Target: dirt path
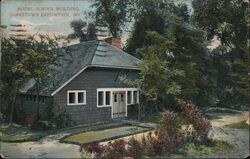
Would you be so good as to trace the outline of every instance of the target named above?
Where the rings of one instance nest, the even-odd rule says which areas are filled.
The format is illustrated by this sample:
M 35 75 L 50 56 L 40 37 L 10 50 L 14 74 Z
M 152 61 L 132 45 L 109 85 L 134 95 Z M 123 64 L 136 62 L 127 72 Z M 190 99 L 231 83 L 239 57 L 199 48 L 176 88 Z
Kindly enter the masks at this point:
M 248 118 L 249 115 L 248 112 L 245 112 L 241 114 L 231 115 L 218 115 L 218 119 L 216 119 L 212 120 L 213 129 L 212 132 L 212 137 L 213 139 L 222 140 L 227 142 L 235 146 L 238 150 L 239 151 L 228 153 L 222 153 L 224 152 L 216 153 L 212 154 L 208 156 L 205 157 L 208 158 L 245 158 L 250 155 L 249 154 L 249 130 L 247 129 L 242 129 L 228 128 L 223 126 L 225 125 L 235 123 L 237 123 Z

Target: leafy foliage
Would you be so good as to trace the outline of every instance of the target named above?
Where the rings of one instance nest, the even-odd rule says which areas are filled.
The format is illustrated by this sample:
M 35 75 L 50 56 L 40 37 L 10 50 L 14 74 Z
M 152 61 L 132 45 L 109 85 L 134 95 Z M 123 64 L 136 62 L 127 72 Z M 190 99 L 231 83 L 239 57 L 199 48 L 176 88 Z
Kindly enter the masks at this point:
M 192 124 L 194 130 L 191 135 L 194 139 L 198 141 L 198 140 L 203 141 L 207 139 L 209 131 L 211 130 L 212 126 L 209 120 L 202 116 L 199 111 L 197 107 L 195 105 L 191 104 L 188 103 L 180 99 L 177 100 L 177 105 L 182 111 L 186 118 L 186 124 Z
M 216 94 L 219 100 L 219 105 L 228 106 L 246 105 L 249 101 L 248 102 L 249 97 L 247 92 L 249 92 L 248 73 L 248 69 L 249 51 L 247 44 L 248 39 L 249 41 L 249 34 L 248 30 L 249 24 L 249 13 L 247 9 L 249 6 L 249 2 L 242 0 L 223 0 L 219 1 L 213 0 L 207 0 L 203 1 L 199 0 L 194 0 L 193 3 L 194 12 L 193 17 L 193 21 L 197 26 L 206 31 L 207 39 L 210 40 L 216 37 L 221 44 L 221 46 L 216 49 L 212 50 L 213 58 L 212 62 L 214 63 L 213 73 L 214 81 L 216 81 Z
M 124 140 L 117 140 L 113 142 L 110 142 L 106 145 L 99 145 L 98 143 L 94 143 L 86 144 L 81 145 L 80 150 L 82 156 L 88 155 L 86 156 L 93 156 L 97 158 L 102 158 L 119 159 L 124 158 L 126 155 L 126 151 L 125 147 L 126 143 Z
M 96 11 L 89 13 L 94 17 L 96 25 L 99 26 L 103 27 L 107 27 L 112 36 L 117 37 L 122 34 L 122 27 L 125 27 L 125 24 L 127 21 L 128 2 L 130 1 L 124 0 L 95 0 L 95 3 L 91 6 L 96 9 L 94 10 Z
M 56 36 L 53 38 L 47 35 L 39 35 L 35 36 L 29 37 L 25 39 L 11 38 L 10 39 L 6 38 L 2 40 L 2 54 L 1 77 L 1 87 L 2 95 L 5 99 L 3 105 L 5 105 L 2 111 L 9 116 L 11 122 L 12 121 L 14 113 L 16 109 L 16 105 L 17 105 L 16 101 L 18 97 L 19 90 L 23 83 L 31 79 L 34 79 L 36 83 L 36 89 L 39 90 L 39 88 L 44 79 L 52 72 L 50 65 L 55 64 L 55 60 L 57 57 L 56 50 L 59 46 L 57 41 L 61 38 Z
M 93 40 L 97 39 L 96 32 L 96 27 L 94 23 L 90 23 L 88 24 L 85 22 L 81 20 L 73 20 L 70 24 L 70 25 L 74 32 L 70 34 L 69 34 L 67 38 L 70 39 L 75 39 L 79 38 L 80 42 L 82 42 L 86 41 Z

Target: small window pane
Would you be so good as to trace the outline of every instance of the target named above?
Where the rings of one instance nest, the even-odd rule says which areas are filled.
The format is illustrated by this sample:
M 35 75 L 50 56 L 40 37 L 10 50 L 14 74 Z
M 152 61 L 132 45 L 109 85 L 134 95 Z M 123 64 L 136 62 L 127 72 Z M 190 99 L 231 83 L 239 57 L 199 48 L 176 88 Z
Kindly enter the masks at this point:
M 37 96 L 33 95 L 33 101 L 36 101 L 36 97 Z
M 42 99 L 42 103 L 45 103 L 45 97 L 43 96 L 40 98 Z
M 124 96 L 125 95 L 121 94 L 121 102 L 125 101 L 124 100 Z
M 110 105 L 110 99 L 111 95 L 110 97 L 110 91 L 107 91 L 106 94 L 106 105 Z
M 78 103 L 84 103 L 84 92 L 78 92 Z
M 75 98 L 75 93 L 69 93 L 69 104 L 73 104 L 76 103 Z
M 132 92 L 130 91 L 128 91 L 127 94 L 128 95 L 127 98 L 127 103 L 130 104 L 131 104 L 132 94 L 131 96 Z
M 103 105 L 103 94 L 104 96 L 103 92 L 98 92 L 98 103 L 99 107 L 101 105 Z
M 137 93 L 139 92 L 135 91 L 133 93 L 134 104 L 137 104 L 138 102 L 137 98 L 138 94 Z
M 32 95 L 29 95 L 29 100 L 32 101 Z
M 114 94 L 114 102 L 117 102 L 117 94 Z

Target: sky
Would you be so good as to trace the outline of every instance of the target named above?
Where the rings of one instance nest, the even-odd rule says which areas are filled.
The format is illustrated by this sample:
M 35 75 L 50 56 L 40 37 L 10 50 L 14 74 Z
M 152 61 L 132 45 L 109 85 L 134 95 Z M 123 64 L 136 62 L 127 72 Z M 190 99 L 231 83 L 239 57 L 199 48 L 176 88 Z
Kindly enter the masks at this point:
M 17 29 L 17 28 L 10 25 L 14 25 L 21 24 L 25 26 L 18 27 L 18 29 L 27 30 L 28 33 L 33 34 L 38 33 L 45 34 L 68 35 L 73 31 L 70 27 L 70 22 L 73 20 L 81 19 L 85 21 L 89 21 L 85 16 L 84 12 L 91 10 L 90 6 L 94 0 L 2 0 L 1 5 L 1 25 L 7 25 L 7 33 L 14 34 L 11 30 Z M 178 1 L 186 3 L 191 7 L 191 0 L 178 0 Z M 127 39 L 127 33 L 123 33 L 123 38 Z M 22 35 L 22 32 L 17 33 Z

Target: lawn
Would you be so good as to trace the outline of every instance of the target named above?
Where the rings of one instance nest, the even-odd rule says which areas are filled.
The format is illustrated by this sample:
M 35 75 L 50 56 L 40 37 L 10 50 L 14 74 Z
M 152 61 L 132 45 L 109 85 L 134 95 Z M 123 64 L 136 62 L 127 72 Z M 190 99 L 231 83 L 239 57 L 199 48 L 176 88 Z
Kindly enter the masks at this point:
M 221 152 L 225 153 L 236 152 L 237 150 L 237 148 L 224 141 L 214 140 L 210 142 L 212 143 L 207 144 L 197 143 L 196 144 L 192 143 L 188 143 L 184 148 L 184 152 L 180 153 L 173 154 L 165 156 L 166 155 L 160 156 L 159 157 L 163 158 L 165 157 L 172 158 L 190 158 L 209 157 L 209 155 L 216 153 L 221 153 Z
M 19 142 L 30 141 L 34 141 L 38 140 L 43 137 L 47 135 L 49 133 L 45 132 L 31 130 L 27 127 L 22 126 L 17 124 L 1 124 L 0 127 L 0 141 L 9 142 Z
M 211 144 L 205 145 L 207 144 L 194 144 L 192 143 L 187 145 L 186 148 L 186 153 L 187 157 L 204 156 L 206 156 L 213 153 L 222 152 L 233 152 L 237 150 L 234 146 L 224 141 L 213 140 Z
M 239 121 L 241 122 L 230 124 L 224 126 L 230 128 L 244 129 L 249 129 L 250 127 L 246 122 L 246 120 L 242 120 L 244 121 Z
M 147 131 L 150 129 L 142 127 L 134 126 L 121 126 L 123 127 L 119 127 L 106 129 L 99 130 L 89 131 L 77 134 L 67 137 L 66 138 L 62 140 L 62 142 L 78 144 L 94 142 L 99 142 L 106 141 L 110 140 L 127 136 Z

